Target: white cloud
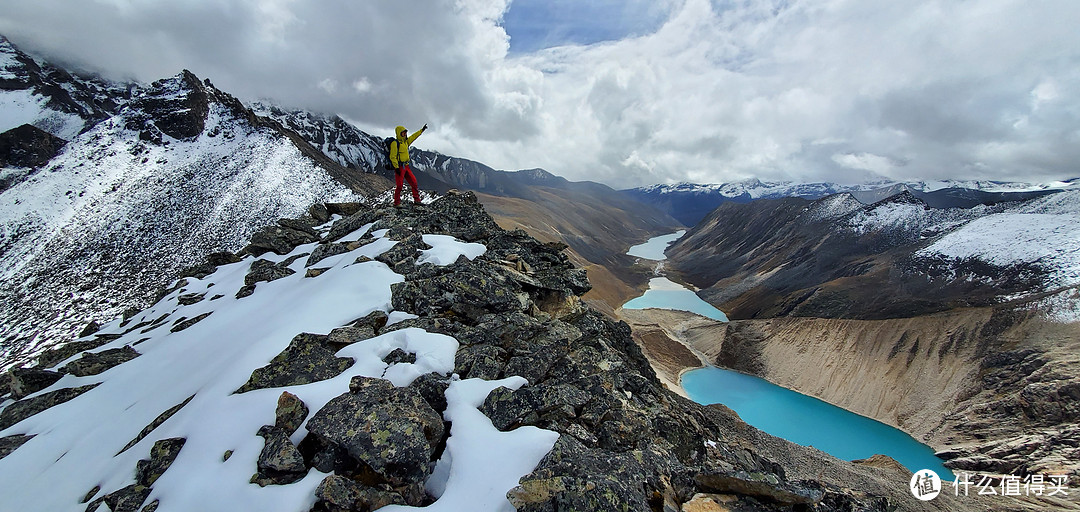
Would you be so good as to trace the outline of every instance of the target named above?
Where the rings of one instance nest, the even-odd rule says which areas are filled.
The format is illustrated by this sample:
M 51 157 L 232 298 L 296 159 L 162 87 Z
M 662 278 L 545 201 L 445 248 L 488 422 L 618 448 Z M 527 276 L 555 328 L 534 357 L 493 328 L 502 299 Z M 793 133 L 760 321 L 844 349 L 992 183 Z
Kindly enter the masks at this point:
M 274 98 L 286 105 L 339 113 L 367 128 L 429 123 L 432 128 L 419 145 L 509 169 L 542 167 L 568 178 L 601 181 L 617 187 L 684 180 L 718 182 L 744 178 L 854 181 L 880 174 L 897 179 L 971 178 L 1045 180 L 1080 176 L 1080 34 L 1074 27 L 1080 4 L 1069 0 L 1028 3 L 1015 0 L 887 2 L 748 0 L 736 3 L 672 0 L 664 4 L 671 17 L 653 33 L 589 45 L 558 47 L 526 54 L 509 52 L 509 37 L 499 23 L 510 5 L 507 0 L 407 0 L 390 9 L 382 2 L 319 2 L 312 0 L 141 3 L 42 0 L 7 5 L 0 17 L 0 31 L 24 47 L 116 75 L 153 80 L 186 68 L 243 98 Z

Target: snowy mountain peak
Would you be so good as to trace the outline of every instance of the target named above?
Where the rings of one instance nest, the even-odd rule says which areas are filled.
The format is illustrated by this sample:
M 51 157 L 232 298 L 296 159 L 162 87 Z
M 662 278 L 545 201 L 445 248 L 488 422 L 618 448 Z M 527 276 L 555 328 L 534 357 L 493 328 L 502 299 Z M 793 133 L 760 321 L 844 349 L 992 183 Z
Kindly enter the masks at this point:
M 25 54 L 9 41 L 0 36 L 0 111 L 0 133 L 25 124 L 30 124 L 53 135 L 69 141 L 115 113 L 140 86 L 133 84 L 126 86 L 111 83 L 96 77 L 86 77 L 75 75 Z

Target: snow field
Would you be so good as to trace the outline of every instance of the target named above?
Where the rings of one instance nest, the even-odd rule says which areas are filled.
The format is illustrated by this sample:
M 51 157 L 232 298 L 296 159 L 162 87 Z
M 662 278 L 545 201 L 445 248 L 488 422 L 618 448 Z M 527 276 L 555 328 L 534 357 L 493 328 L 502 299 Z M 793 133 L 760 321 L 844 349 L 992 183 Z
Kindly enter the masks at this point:
M 380 262 L 353 263 L 361 255 L 373 258 L 395 246 L 380 229 L 377 240 L 348 253 L 319 261 L 330 270 L 315 278 L 304 278 L 304 257 L 289 266 L 298 273 L 270 282 L 259 282 L 253 295 L 239 300 L 233 296 L 243 284 L 251 259 L 225 266 L 203 280 L 188 278 L 188 284 L 121 326 L 117 319 L 98 333 L 120 333 L 137 324 L 166 316 L 166 321 L 146 332 L 135 329 L 97 351 L 131 345 L 143 355 L 98 375 L 80 378 L 69 375 L 41 393 L 63 388 L 98 383 L 95 389 L 1 431 L 0 436 L 35 433 L 35 437 L 0 461 L 0 495 L 11 510 L 82 511 L 86 505 L 77 503 L 95 486 L 101 487 L 95 498 L 134 483 L 134 468 L 158 439 L 184 437 L 187 441 L 172 466 L 154 485 L 147 503 L 160 499 L 160 511 L 225 510 L 307 511 L 314 503 L 314 490 L 326 475 L 312 469 L 303 480 L 289 485 L 260 487 L 249 483 L 264 442 L 256 433 L 261 425 L 273 424 L 277 398 L 286 390 L 300 397 L 313 413 L 347 389 L 353 376 L 383 377 L 401 387 L 425 372 L 452 372 L 458 343 L 453 338 L 413 328 L 394 331 L 345 347 L 337 356 L 355 358 L 354 365 L 337 377 L 311 384 L 233 394 L 256 368 L 266 365 L 300 332 L 325 333 L 377 310 L 388 311 L 392 323 L 413 316 L 391 310 L 391 285 L 404 279 Z M 559 434 L 531 427 L 500 433 L 477 408 L 495 386 L 519 387 L 526 384 L 523 378 L 513 377 L 499 381 L 454 380 L 446 394 L 449 405 L 444 417 L 453 423 L 446 450 L 427 486 L 439 500 L 428 508 L 435 510 L 513 510 L 504 494 L 550 450 Z M 423 240 L 433 246 L 423 258 L 435 264 L 477 257 L 487 249 L 480 244 L 466 244 L 450 237 L 426 235 Z M 159 414 L 191 397 L 191 401 L 139 443 L 121 453 L 122 448 Z M 416 354 L 416 362 L 387 365 L 381 359 L 397 347 Z M 185 330 L 170 332 L 179 320 L 212 313 Z M 205 293 L 205 300 L 186 306 L 178 304 L 180 294 Z M 276 262 L 314 249 L 310 243 L 285 256 L 265 255 Z M 303 426 L 291 438 L 297 444 L 308 432 Z M 371 228 L 370 224 L 346 238 L 356 239 Z
M 916 256 L 930 256 L 936 254 L 959 259 L 976 258 L 1001 267 L 1021 263 L 1032 263 L 1040 265 L 1050 273 L 1046 288 L 1064 287 L 1080 284 L 1080 191 L 1067 191 L 1037 199 L 1005 212 L 987 215 L 976 219 L 946 234 L 929 246 L 917 252 Z

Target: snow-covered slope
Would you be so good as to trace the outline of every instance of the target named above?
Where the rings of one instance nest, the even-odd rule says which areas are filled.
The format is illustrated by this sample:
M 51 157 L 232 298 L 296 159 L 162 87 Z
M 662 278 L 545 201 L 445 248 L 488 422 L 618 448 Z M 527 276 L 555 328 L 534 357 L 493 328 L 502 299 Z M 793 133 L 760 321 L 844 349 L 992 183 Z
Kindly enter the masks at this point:
M 701 185 L 695 184 L 656 185 L 623 191 L 638 200 L 658 207 L 691 227 L 724 202 L 743 203 L 760 199 L 774 199 L 786 197 L 816 199 L 845 192 L 867 206 L 906 192 L 910 193 L 934 208 L 969 208 L 977 205 L 1028 199 L 1059 191 L 1080 189 L 1080 179 L 1042 184 L 978 181 L 885 182 L 849 185 L 826 183 L 763 182 L 755 178 L 739 182 Z
M 1042 291 L 1051 291 L 1080 285 L 1080 191 L 1067 191 L 978 216 L 969 222 L 957 226 L 955 222 L 946 221 L 938 230 L 945 233 L 915 254 L 919 257 L 942 257 L 957 263 L 972 259 L 982 261 L 998 267 L 1029 265 L 1039 268 L 1046 273 Z M 1066 290 L 1063 297 L 1055 302 L 1053 312 L 1058 318 L 1080 320 L 1080 301 L 1075 290 Z
M 71 75 L 62 69 L 37 61 L 20 51 L 0 34 L 0 113 L 0 133 L 25 124 L 30 124 L 65 140 L 71 140 L 78 134 L 119 110 L 140 86 L 134 85 L 119 85 L 95 78 Z
M 1080 189 L 1080 179 L 1039 184 L 1014 182 L 962 180 L 947 180 L 908 182 L 879 182 L 862 184 L 810 183 L 786 182 L 763 182 L 757 179 L 751 179 L 738 182 L 714 184 L 700 184 L 682 183 L 671 185 L 654 185 L 636 188 L 631 190 L 650 193 L 663 194 L 689 193 L 698 194 L 716 194 L 733 199 L 743 197 L 751 199 L 790 197 L 799 197 L 814 199 L 842 192 L 873 191 L 898 186 L 914 191 L 929 192 L 952 188 L 975 190 L 986 192 L 1026 192 L 1052 190 Z
M 52 69 L 22 54 L 4 40 L 4 75 L 32 85 L 24 89 L 0 91 L 0 118 L 7 120 L 13 111 L 23 121 L 71 138 L 56 157 L 39 169 L 0 168 L 0 179 L 12 185 L 0 193 L 0 367 L 7 367 L 52 344 L 70 340 L 89 320 L 104 321 L 115 317 L 129 307 L 144 305 L 153 297 L 153 287 L 213 251 L 234 251 L 258 228 L 275 223 L 278 218 L 300 216 L 312 203 L 354 200 L 359 197 L 275 124 L 262 122 L 234 98 L 186 72 L 148 86 L 99 86 L 93 104 L 110 104 L 117 112 L 101 109 L 73 117 L 53 107 L 58 90 L 79 92 L 87 81 L 56 70 L 51 72 L 53 97 L 40 93 L 41 69 Z M 59 103 L 64 109 L 80 103 Z
M 308 256 L 317 244 L 301 245 L 288 255 L 266 255 L 268 262 L 287 265 L 295 274 L 269 282 L 260 282 L 251 296 L 233 297 L 245 282 L 252 260 L 226 265 L 202 279 L 187 278 L 184 284 L 152 307 L 123 322 L 119 318 L 96 334 L 119 336 L 94 353 L 130 347 L 141 355 L 100 374 L 81 377 L 68 375 L 30 398 L 64 388 L 95 386 L 77 398 L 0 430 L 0 438 L 21 434 L 34 436 L 0 461 L 0 495 L 6 508 L 30 511 L 86 511 L 86 502 L 112 495 L 140 495 L 135 486 L 142 462 L 158 440 L 181 440 L 178 455 L 143 498 L 146 503 L 159 502 L 158 511 L 224 510 L 309 511 L 316 500 L 316 487 L 329 475 L 313 468 L 295 484 L 259 486 L 248 482 L 260 461 L 264 443 L 256 434 L 262 425 L 275 425 L 275 408 L 283 391 L 296 395 L 313 413 L 350 389 L 350 381 L 357 376 L 383 378 L 400 387 L 429 372 L 452 374 L 459 342 L 453 338 L 411 327 L 386 333 L 343 348 L 335 356 L 354 360 L 340 375 L 317 382 L 235 393 L 256 370 L 287 348 L 298 333 L 326 333 L 379 310 L 389 314 L 389 325 L 414 316 L 391 310 L 391 285 L 404 279 L 381 262 L 369 261 L 396 246 L 383 228 L 362 247 L 318 261 L 322 274 L 304 277 Z M 445 419 L 452 424 L 446 449 L 426 487 L 438 499 L 431 510 L 506 510 L 506 492 L 537 465 L 558 438 L 557 433 L 528 426 L 502 433 L 477 409 L 491 391 L 501 386 L 516 390 L 527 382 L 519 376 L 495 380 L 469 379 L 452 381 L 446 391 Z M 487 249 L 479 244 L 466 244 L 447 236 L 422 236 L 431 247 L 417 263 L 450 264 L 462 256 L 472 260 Z M 416 355 L 414 362 L 388 363 L 383 360 L 396 348 Z M 162 413 L 180 404 L 185 404 L 149 433 L 140 431 Z M 289 436 L 295 446 L 309 434 L 306 423 Z M 369 223 L 338 242 L 356 241 L 373 226 Z M 177 327 L 184 319 L 202 319 L 182 330 Z M 194 294 L 202 298 L 194 304 L 185 299 Z
M 349 168 L 375 170 L 379 169 L 387 162 L 381 140 L 358 129 L 337 116 L 325 116 L 303 111 L 288 111 L 276 106 L 264 103 L 255 103 L 251 107 L 256 114 L 267 117 L 279 122 L 287 128 L 299 134 L 316 148 L 342 166 Z

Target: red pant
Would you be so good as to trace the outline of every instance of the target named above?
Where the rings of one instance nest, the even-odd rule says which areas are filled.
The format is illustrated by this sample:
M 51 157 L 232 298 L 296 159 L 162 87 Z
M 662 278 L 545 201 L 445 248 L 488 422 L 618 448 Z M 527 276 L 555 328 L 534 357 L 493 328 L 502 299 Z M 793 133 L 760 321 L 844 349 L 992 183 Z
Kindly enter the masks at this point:
M 394 205 L 397 206 L 400 204 L 400 198 L 403 186 L 403 180 L 408 180 L 415 203 L 420 203 L 421 201 L 418 191 L 418 186 L 417 181 L 408 164 L 401 164 L 395 174 L 396 180 L 396 186 L 394 196 Z

